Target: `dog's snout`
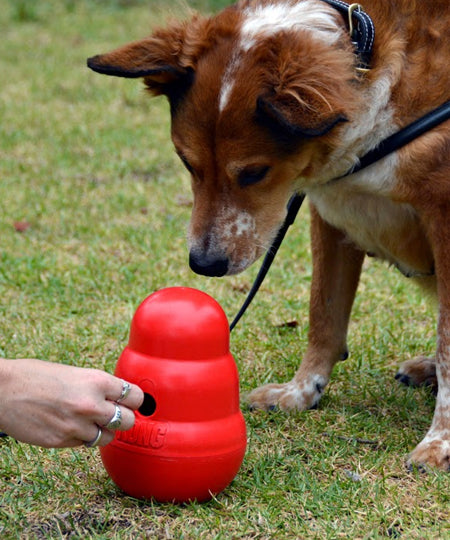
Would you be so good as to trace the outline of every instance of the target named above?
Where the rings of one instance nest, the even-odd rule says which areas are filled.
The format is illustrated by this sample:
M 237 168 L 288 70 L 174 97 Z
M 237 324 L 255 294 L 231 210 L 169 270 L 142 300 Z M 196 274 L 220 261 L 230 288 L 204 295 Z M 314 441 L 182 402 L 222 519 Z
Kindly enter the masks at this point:
M 219 277 L 223 276 L 228 272 L 229 262 L 227 258 L 213 258 L 191 251 L 189 255 L 189 263 L 190 267 L 195 273 L 206 276 L 213 277 Z

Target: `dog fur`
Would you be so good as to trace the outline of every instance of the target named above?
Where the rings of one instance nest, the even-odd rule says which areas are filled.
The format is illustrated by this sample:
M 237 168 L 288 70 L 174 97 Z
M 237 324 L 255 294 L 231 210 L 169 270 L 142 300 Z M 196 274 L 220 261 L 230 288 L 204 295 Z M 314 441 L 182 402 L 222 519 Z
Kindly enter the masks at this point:
M 173 23 L 144 39 L 88 60 L 89 67 L 101 73 L 126 77 L 142 77 L 152 95 L 165 95 L 169 99 L 172 121 L 172 138 L 177 152 L 191 174 L 194 202 L 188 237 L 191 267 L 200 274 L 216 276 L 238 273 L 248 267 L 269 247 L 283 221 L 291 194 L 303 190 L 310 200 L 313 276 L 311 288 L 309 341 L 306 353 L 293 380 L 284 384 L 270 384 L 254 390 L 248 399 L 253 407 L 303 410 L 317 405 L 336 362 L 347 357 L 346 335 L 350 314 L 366 252 L 395 264 L 405 275 L 436 290 L 439 307 L 436 356 L 405 362 L 396 377 L 409 384 L 438 383 L 435 413 L 429 431 L 409 457 L 410 463 L 450 469 L 450 121 L 445 123 L 369 168 L 333 183 L 384 138 L 450 99 L 450 12 L 447 0 L 420 2 L 413 0 L 366 0 L 363 6 L 374 22 L 376 32 L 370 72 L 362 74 L 356 68 L 357 61 L 343 16 L 322 0 L 243 0 L 212 17 L 196 15 L 186 21 Z

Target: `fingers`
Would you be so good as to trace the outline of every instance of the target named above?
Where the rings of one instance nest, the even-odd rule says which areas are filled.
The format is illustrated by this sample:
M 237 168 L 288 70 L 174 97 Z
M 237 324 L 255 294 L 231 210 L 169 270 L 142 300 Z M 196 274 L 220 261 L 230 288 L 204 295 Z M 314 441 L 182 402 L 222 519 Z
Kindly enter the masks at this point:
M 98 446 L 101 447 L 105 446 L 111 442 L 114 438 L 114 432 L 96 425 L 93 425 L 89 431 L 89 432 L 93 434 L 90 439 L 81 441 L 81 442 L 85 446 L 89 448 L 93 448 Z M 77 441 L 73 446 L 79 445 L 80 441 Z
M 127 407 L 118 405 L 119 404 L 105 400 L 105 410 L 108 409 L 109 411 L 95 419 L 96 423 L 91 425 L 86 433 L 86 439 L 82 441 L 84 445 L 90 448 L 98 446 L 105 446 L 111 442 L 114 438 L 116 430 L 123 431 L 129 430 L 133 427 L 135 420 L 135 416 L 133 411 Z
M 107 392 L 106 399 L 119 403 L 132 410 L 138 409 L 142 405 L 144 398 L 144 394 L 140 387 L 127 381 L 114 377 L 114 380 Z
M 105 412 L 103 416 L 97 420 L 98 425 L 111 431 L 119 430 L 124 431 L 131 429 L 135 422 L 135 416 L 133 411 L 124 405 L 108 401 L 106 401 L 104 408 Z
M 135 422 L 135 415 L 134 411 L 142 405 L 144 398 L 144 393 L 138 386 L 111 375 L 107 376 L 103 371 L 101 378 L 97 383 L 103 387 L 104 395 L 104 400 L 101 406 L 91 418 L 92 423 L 84 436 L 83 441 L 85 445 L 89 447 L 100 446 L 105 446 L 111 442 L 114 438 L 115 430 L 126 431 L 132 428 Z
M 102 435 L 99 443 L 98 446 L 105 446 L 114 440 L 114 433 L 110 431 L 103 429 L 102 430 Z

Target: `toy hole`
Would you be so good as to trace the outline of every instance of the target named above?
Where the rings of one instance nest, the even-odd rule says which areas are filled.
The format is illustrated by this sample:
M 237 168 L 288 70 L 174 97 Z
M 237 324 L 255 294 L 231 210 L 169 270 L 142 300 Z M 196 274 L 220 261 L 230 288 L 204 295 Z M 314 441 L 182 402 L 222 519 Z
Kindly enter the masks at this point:
M 149 416 L 153 415 L 156 409 L 156 402 L 153 396 L 147 393 L 144 393 L 144 399 L 143 403 L 139 409 L 138 410 L 141 415 L 145 416 Z

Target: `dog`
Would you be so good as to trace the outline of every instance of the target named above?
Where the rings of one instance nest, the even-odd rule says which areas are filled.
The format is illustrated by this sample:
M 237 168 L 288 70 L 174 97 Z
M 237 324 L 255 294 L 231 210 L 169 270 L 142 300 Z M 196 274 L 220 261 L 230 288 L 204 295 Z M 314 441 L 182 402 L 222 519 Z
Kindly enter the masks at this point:
M 269 384 L 250 392 L 250 406 L 263 409 L 302 410 L 314 407 L 321 397 L 335 364 L 348 356 L 346 339 L 349 320 L 364 258 L 368 254 L 384 259 L 418 283 L 436 291 L 439 309 L 436 357 L 411 359 L 400 367 L 397 378 L 410 385 L 437 384 L 435 413 L 429 431 L 409 456 L 408 464 L 450 470 L 450 121 L 444 123 L 370 167 L 336 181 L 358 163 L 359 159 L 388 136 L 450 99 L 450 12 L 447 0 L 422 3 L 409 0 L 366 0 L 363 13 L 369 16 L 370 62 L 355 50 L 353 9 L 339 0 L 242 0 L 211 17 L 195 14 L 187 20 L 171 23 L 148 37 L 87 60 L 90 68 L 103 74 L 142 79 L 151 94 L 168 97 L 172 123 L 171 134 L 175 149 L 191 176 L 194 201 L 188 235 L 190 267 L 197 273 L 212 277 L 240 273 L 260 257 L 271 244 L 285 217 L 287 203 L 294 192 L 304 192 L 310 201 L 313 268 L 310 303 L 310 325 L 307 349 L 294 379 L 283 384 Z

